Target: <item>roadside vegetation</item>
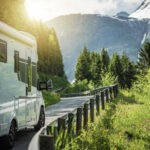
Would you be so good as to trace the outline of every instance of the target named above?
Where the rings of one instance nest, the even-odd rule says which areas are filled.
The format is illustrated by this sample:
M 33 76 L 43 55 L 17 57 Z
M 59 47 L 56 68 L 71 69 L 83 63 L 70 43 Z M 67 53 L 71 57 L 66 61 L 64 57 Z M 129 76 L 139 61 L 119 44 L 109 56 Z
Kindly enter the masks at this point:
M 96 118 L 96 122 L 88 124 L 88 130 L 83 129 L 80 135 L 68 137 L 65 133 L 65 141 L 59 137 L 56 143 L 56 149 L 59 150 L 60 146 L 59 145 L 63 144 L 65 149 L 67 150 L 71 148 L 73 150 L 114 150 L 146 150 L 150 149 L 150 91 L 149 93 L 150 85 L 150 66 L 148 62 L 146 62 L 150 60 L 150 45 L 148 48 L 149 43 L 144 43 L 143 48 L 139 53 L 140 57 L 134 77 L 131 85 L 128 87 L 123 88 L 119 82 L 120 88 L 119 93 L 116 99 L 115 99 L 110 103 L 106 105 L 106 110 L 102 111 L 100 116 Z M 102 80 L 107 83 L 107 77 L 111 74 L 107 73 L 106 77 Z M 141 68 L 142 65 L 142 70 Z M 127 86 L 127 82 L 126 85 Z
M 47 106 L 58 103 L 60 100 L 60 95 L 54 91 L 60 88 L 65 88 L 70 85 L 70 84 L 67 79 L 67 77 L 65 75 L 62 77 L 52 75 L 48 75 L 44 73 L 39 73 L 39 77 L 41 81 L 48 81 L 50 78 L 53 82 L 53 89 L 52 89 L 49 91 L 44 90 L 42 93 L 43 93 L 43 99 L 44 97 L 45 105 Z
M 103 48 L 101 52 L 102 53 L 92 51 L 91 53 L 85 46 L 79 56 L 77 61 L 75 73 L 75 82 L 63 91 L 63 93 L 76 93 L 94 89 L 118 83 L 121 88 L 129 88 L 133 85 L 132 84 L 136 79 L 135 75 L 137 74 L 137 70 L 135 64 L 130 60 L 128 56 L 124 53 L 121 56 L 116 53 L 113 54 L 112 58 L 109 57 L 107 50 Z
M 149 91 L 150 87 L 150 68 L 145 75 L 141 74 L 137 76 L 137 80 L 133 85 L 133 87 L 129 90 L 121 90 L 118 96 L 112 103 L 108 105 L 105 111 L 101 113 L 101 115 L 97 120 L 95 123 L 89 124 L 89 126 L 88 131 L 83 130 L 81 135 L 74 140 L 72 144 L 72 149 L 76 149 L 101 150 L 99 149 L 108 150 L 145 150 L 150 149 L 150 100 L 150 95 Z
M 116 99 L 115 99 L 110 103 L 106 105 L 106 108 L 103 112 L 101 109 L 101 116 L 97 117 L 95 123 L 88 123 L 88 130 L 82 130 L 80 136 L 73 136 L 67 135 L 67 131 L 64 135 L 61 132 L 56 143 L 56 150 L 63 149 L 62 144 L 65 150 L 73 149 L 72 150 L 110 150 L 146 150 L 150 149 L 150 100 L 150 95 L 149 91 L 150 87 L 150 69 L 145 73 L 141 73 L 137 76 L 137 80 L 133 84 L 132 88 L 127 90 L 122 89 L 119 93 Z

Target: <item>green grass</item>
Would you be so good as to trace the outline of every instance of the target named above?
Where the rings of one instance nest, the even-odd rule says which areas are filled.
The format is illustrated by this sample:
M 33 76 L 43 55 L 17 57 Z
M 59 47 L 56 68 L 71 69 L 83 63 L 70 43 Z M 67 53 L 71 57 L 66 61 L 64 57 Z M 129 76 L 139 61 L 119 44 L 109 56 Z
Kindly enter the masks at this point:
M 43 73 L 39 73 L 40 80 L 43 81 L 49 81 L 47 80 L 51 79 L 53 83 L 53 90 L 61 88 L 65 88 L 69 86 L 70 84 L 68 81 L 66 76 L 58 77 L 60 76 L 48 75 Z
M 142 99 L 138 99 L 136 94 L 134 97 L 133 92 L 124 91 L 124 89 L 113 102 L 107 106 L 106 105 L 106 110 L 101 113 L 101 116 L 97 118 L 95 123 L 89 124 L 88 132 L 83 130 L 81 135 L 73 141 L 73 149 L 79 150 L 77 149 L 96 150 L 146 150 L 150 149 L 150 102 L 147 96 L 146 96 Z
M 105 105 L 106 109 L 102 111 L 101 109 L 101 115 L 95 118 L 95 122 L 93 123 L 89 123 L 88 125 L 88 129 L 87 131 L 83 130 L 80 136 L 69 137 L 70 141 L 69 141 L 67 136 L 65 133 L 65 139 L 67 139 L 65 144 L 65 148 L 63 149 L 69 150 L 71 145 L 71 149 L 74 150 L 146 150 L 150 149 L 150 106 L 149 95 L 141 96 L 133 91 L 123 90 L 122 89 L 117 97 L 117 98 L 110 103 Z M 63 140 L 64 139 L 59 138 L 58 140 L 61 144 Z M 55 148 L 58 150 L 61 148 Z
M 45 104 L 46 107 L 57 103 L 60 101 L 60 97 L 59 94 L 55 93 L 51 93 L 46 91 L 44 91 L 42 92 Z
M 138 75 L 137 80 L 133 85 L 132 89 L 128 90 L 120 90 L 120 91 L 116 99 L 115 98 L 112 102 L 105 105 L 106 106 L 104 111 L 101 110 L 101 115 L 95 118 L 95 123 L 88 123 L 88 131 L 82 130 L 80 136 L 73 135 L 75 136 L 68 136 L 66 132 L 61 137 L 60 135 L 56 143 L 60 143 L 56 147 L 57 150 L 61 149 L 70 150 L 70 146 L 72 150 L 150 150 L 150 91 L 149 93 L 150 86 L 150 71 L 148 71 L 146 75 Z M 63 147 L 60 147 L 62 143 Z
M 60 88 L 64 88 L 68 86 L 69 84 L 69 83 L 66 77 L 65 76 L 61 77 L 50 75 L 45 74 L 43 73 L 39 73 L 40 80 L 43 81 L 49 81 L 47 80 L 51 79 L 53 83 L 53 89 L 50 91 L 44 91 L 42 92 L 46 107 L 57 103 L 60 101 L 60 97 L 59 94 L 58 94 L 54 92 L 53 91 Z
M 128 90 L 121 90 L 119 94 L 115 100 L 111 103 L 106 106 L 106 110 L 101 113 L 101 115 L 97 118 L 95 123 L 89 124 L 88 131 L 83 130 L 81 135 L 74 140 L 72 144 L 72 149 L 75 150 L 150 150 L 150 91 L 149 93 L 150 85 L 150 70 L 148 70 L 146 75 L 141 74 L 137 76 L 137 80 L 133 85 L 132 89 Z
M 114 131 L 112 133 L 111 137 L 113 137 L 113 139 L 119 135 L 119 141 L 115 141 L 115 143 L 122 143 L 124 149 L 131 150 L 145 150 L 150 149 L 150 132 L 149 134 L 150 128 L 150 103 L 147 96 L 147 98 L 138 99 L 139 96 L 133 96 L 133 92 L 123 91 L 119 96 L 117 100 L 119 101 L 117 105 L 117 109 L 115 115 L 113 126 Z M 110 141 L 113 142 L 113 140 Z

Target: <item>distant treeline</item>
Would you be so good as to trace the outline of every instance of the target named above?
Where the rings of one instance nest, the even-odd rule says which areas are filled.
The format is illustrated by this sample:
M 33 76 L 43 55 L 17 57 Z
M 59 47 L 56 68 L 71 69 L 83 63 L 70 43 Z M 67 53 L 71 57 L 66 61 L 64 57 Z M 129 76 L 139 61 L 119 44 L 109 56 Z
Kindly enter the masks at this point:
M 25 0 L 0 0 L 0 20 L 17 29 L 23 31 L 28 32 L 32 34 L 36 37 L 38 49 L 39 62 L 38 63 L 38 71 L 41 72 L 48 74 L 62 76 L 64 76 L 64 70 L 62 54 L 61 53 L 59 44 L 55 30 L 52 28 L 48 28 L 45 24 L 40 21 L 31 20 L 27 14 L 25 6 Z
M 137 72 L 136 66 L 135 66 L 134 62 L 130 61 L 129 57 L 125 54 L 125 53 L 121 56 L 116 53 L 113 54 L 112 58 L 110 58 L 106 49 L 102 49 L 101 53 L 95 52 L 90 52 L 85 46 L 82 52 L 81 52 L 77 62 L 76 68 L 75 75 L 76 82 L 82 81 L 86 79 L 87 79 L 90 84 L 91 81 L 94 85 L 94 87 L 99 87 L 100 85 L 104 86 L 104 82 L 110 82 L 107 84 L 118 83 L 119 83 L 122 88 L 130 88 L 132 84 L 132 83 L 135 79 L 135 76 Z

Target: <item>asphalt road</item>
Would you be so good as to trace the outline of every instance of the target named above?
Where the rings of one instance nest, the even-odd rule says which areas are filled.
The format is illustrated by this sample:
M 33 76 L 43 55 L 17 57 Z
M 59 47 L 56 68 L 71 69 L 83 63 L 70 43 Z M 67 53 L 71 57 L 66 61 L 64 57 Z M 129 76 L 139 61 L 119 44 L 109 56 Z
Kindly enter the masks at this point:
M 93 96 L 88 96 L 86 97 L 80 97 L 66 98 L 62 98 L 60 102 L 54 105 L 50 106 L 46 108 L 46 125 L 50 124 L 52 122 L 62 116 L 68 113 L 69 112 L 73 111 L 73 110 L 81 105 L 90 99 Z M 11 150 L 38 150 L 38 137 L 40 130 L 39 132 L 35 132 L 33 128 L 31 128 L 26 131 L 19 132 L 17 135 L 17 140 L 15 144 L 15 147 Z M 0 145 L 0 150 L 7 150 L 1 146 L 3 145 Z
M 24 131 L 21 131 L 17 133 L 17 136 L 14 148 L 10 149 L 13 150 L 27 150 L 28 148 L 28 146 L 30 142 L 35 135 L 36 133 L 34 129 L 32 128 L 30 128 Z M 5 148 L 5 145 L 0 145 L 0 150 L 9 150 Z

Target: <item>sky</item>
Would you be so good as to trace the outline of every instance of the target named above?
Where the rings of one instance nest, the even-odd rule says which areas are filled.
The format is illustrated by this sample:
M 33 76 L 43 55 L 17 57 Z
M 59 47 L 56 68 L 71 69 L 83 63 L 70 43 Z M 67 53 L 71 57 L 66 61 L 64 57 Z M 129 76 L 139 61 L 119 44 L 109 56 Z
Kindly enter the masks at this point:
M 49 20 L 58 16 L 62 15 L 78 13 L 85 14 L 95 14 L 114 15 L 118 12 L 123 11 L 127 11 L 125 12 L 131 13 L 136 10 L 136 8 L 144 1 L 142 0 L 26 0 L 26 6 L 28 13 L 31 18 L 40 19 L 44 21 Z

